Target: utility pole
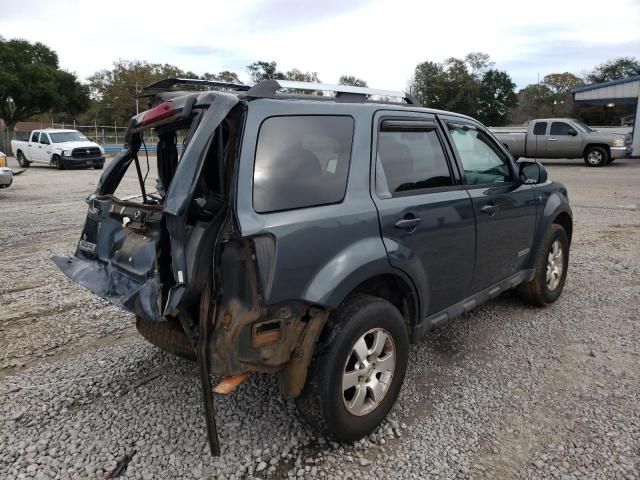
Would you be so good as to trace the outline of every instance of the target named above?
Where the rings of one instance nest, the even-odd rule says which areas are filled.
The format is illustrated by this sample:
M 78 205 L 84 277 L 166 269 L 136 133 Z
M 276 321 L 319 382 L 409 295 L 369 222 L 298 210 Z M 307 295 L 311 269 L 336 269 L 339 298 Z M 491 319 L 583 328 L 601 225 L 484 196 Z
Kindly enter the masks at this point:
M 135 93 L 136 111 L 136 115 L 140 114 L 139 113 L 139 108 L 138 89 L 138 83 L 136 80 L 135 89 Z

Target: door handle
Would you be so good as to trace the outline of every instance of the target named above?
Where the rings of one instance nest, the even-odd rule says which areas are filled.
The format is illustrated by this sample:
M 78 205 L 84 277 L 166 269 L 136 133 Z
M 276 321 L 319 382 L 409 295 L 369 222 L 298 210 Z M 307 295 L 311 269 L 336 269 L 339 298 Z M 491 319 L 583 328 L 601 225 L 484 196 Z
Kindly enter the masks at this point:
M 419 223 L 420 223 L 421 219 L 413 217 L 414 218 L 404 218 L 397 221 L 394 225 L 394 227 L 410 231 L 414 230 Z
M 482 212 L 491 216 L 495 215 L 497 208 L 497 206 L 495 205 L 485 205 L 480 209 L 481 211 Z
M 555 138 L 550 138 L 547 140 L 552 141 L 556 141 L 559 139 Z

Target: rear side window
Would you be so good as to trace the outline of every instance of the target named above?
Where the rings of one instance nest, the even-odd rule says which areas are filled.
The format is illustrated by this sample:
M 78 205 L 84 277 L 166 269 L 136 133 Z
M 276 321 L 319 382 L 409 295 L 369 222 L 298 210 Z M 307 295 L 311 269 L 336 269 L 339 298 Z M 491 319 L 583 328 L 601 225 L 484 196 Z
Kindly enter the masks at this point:
M 568 132 L 571 127 L 566 123 L 562 122 L 552 122 L 550 131 L 550 135 L 569 135 Z
M 534 135 L 545 135 L 547 126 L 547 122 L 537 122 L 534 127 L 533 131 Z
M 267 118 L 261 125 L 257 144 L 254 171 L 253 204 L 256 212 L 263 213 L 342 202 L 345 194 L 352 146 L 354 122 L 353 117 L 341 116 L 283 116 Z
M 386 198 L 425 189 L 452 186 L 453 182 L 443 148 L 438 136 L 435 125 L 428 122 L 416 121 L 399 121 L 387 120 L 382 124 L 378 140 L 378 154 L 376 172 L 376 191 L 381 197 Z

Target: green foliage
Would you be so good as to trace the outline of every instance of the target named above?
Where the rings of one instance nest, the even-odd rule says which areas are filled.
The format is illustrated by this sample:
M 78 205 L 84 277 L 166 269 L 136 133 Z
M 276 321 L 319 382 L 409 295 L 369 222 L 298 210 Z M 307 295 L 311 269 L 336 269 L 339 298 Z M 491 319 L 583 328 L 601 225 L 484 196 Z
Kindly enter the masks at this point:
M 320 82 L 317 72 L 304 72 L 296 68 L 285 72 L 278 71 L 277 62 L 273 61 L 257 61 L 247 66 L 247 70 L 253 83 L 256 83 L 260 81 L 269 79 L 314 82 Z
M 489 126 L 497 126 L 506 125 L 510 111 L 517 105 L 518 101 L 514 90 L 516 86 L 506 72 L 500 71 L 494 69 L 490 69 L 485 71 L 482 77 L 481 83 L 478 95 L 478 120 Z
M 92 98 L 91 117 L 99 122 L 111 123 L 115 122 L 125 125 L 136 112 L 136 97 L 144 87 L 156 81 L 166 78 L 188 78 L 225 81 L 240 83 L 239 79 L 236 73 L 228 71 L 223 71 L 216 74 L 206 73 L 200 76 L 190 71 L 184 71 L 176 66 L 168 64 L 151 63 L 144 61 L 132 61 L 120 59 L 114 63 L 112 68 L 99 71 L 88 78 Z M 138 107 L 143 110 L 147 107 Z
M 591 83 L 600 83 L 608 81 L 622 79 L 638 75 L 640 75 L 640 60 L 634 57 L 620 57 L 606 62 L 595 67 L 591 74 L 587 75 L 587 80 Z
M 256 83 L 263 80 L 272 79 L 278 79 L 285 80 L 285 74 L 277 70 L 277 63 L 274 61 L 270 62 L 264 61 L 257 61 L 247 66 L 248 71 L 252 82 Z
M 45 112 L 64 113 L 74 115 L 87 109 L 89 105 L 89 97 L 87 87 L 81 84 L 74 75 L 59 68 L 57 54 L 42 43 L 33 43 L 23 40 L 6 40 L 0 36 L 0 116 L 11 131 L 16 123 Z
M 338 83 L 340 85 L 346 85 L 360 87 L 367 87 L 367 82 L 361 79 L 354 76 L 344 75 L 342 75 L 339 80 Z
M 441 63 L 427 61 L 417 65 L 411 87 L 411 91 L 424 106 L 457 112 L 475 117 L 486 123 L 493 125 L 500 125 L 506 123 L 509 112 L 517 102 L 514 91 L 515 85 L 507 73 L 490 68 L 493 64 L 488 55 L 480 52 L 474 52 L 467 55 L 464 60 L 452 57 Z

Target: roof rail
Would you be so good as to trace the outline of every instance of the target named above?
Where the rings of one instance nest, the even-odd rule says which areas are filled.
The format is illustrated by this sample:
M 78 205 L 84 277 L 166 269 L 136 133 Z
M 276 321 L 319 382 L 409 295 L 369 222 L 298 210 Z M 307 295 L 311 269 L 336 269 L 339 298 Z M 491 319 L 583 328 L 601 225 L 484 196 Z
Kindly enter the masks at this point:
M 143 90 L 153 89 L 158 90 L 169 90 L 176 86 L 180 85 L 203 86 L 231 89 L 241 91 L 248 91 L 251 87 L 247 85 L 237 83 L 209 80 L 182 78 L 167 78 L 153 83 L 143 88 Z
M 248 97 L 259 98 L 274 98 L 280 89 L 286 89 L 334 92 L 337 98 L 356 98 L 364 102 L 370 96 L 392 97 L 404 100 L 407 104 L 414 105 L 420 105 L 418 101 L 411 95 L 405 92 L 388 90 L 374 89 L 366 87 L 360 87 L 344 85 L 337 85 L 297 81 L 281 80 L 264 80 L 259 82 L 249 89 L 246 94 Z

